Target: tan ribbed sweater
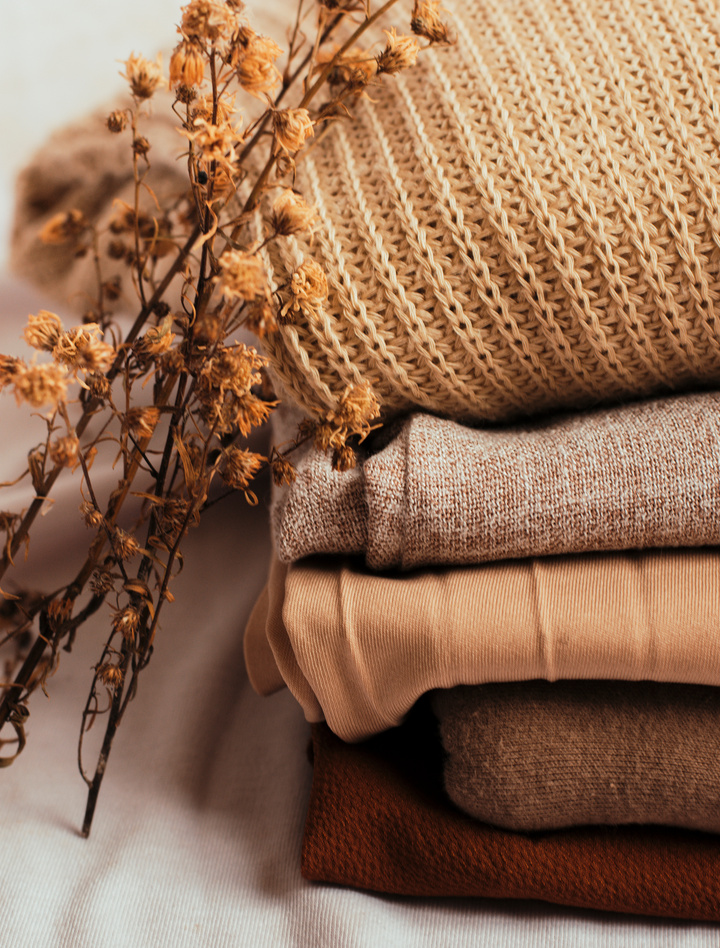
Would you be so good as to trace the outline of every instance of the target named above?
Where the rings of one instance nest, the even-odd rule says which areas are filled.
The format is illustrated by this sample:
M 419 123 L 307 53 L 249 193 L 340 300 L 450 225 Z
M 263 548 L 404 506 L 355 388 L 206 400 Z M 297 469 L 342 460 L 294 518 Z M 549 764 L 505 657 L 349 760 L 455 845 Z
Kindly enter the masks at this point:
M 715 3 L 688 0 L 442 0 L 457 45 L 425 51 L 415 67 L 371 89 L 369 96 L 352 104 L 353 122 L 338 122 L 298 166 L 297 186 L 319 210 L 320 224 L 311 242 L 287 241 L 274 259 L 276 283 L 282 284 L 307 253 L 315 257 L 328 274 L 331 295 L 321 313 L 297 321 L 266 342 L 284 389 L 308 409 L 328 407 L 348 383 L 371 382 L 389 415 L 413 406 L 457 419 L 498 420 L 720 380 L 720 27 Z
M 298 462 L 295 483 L 276 492 L 272 513 L 274 545 L 282 562 L 290 562 L 315 553 L 363 553 L 371 569 L 412 568 L 428 564 L 469 564 L 502 559 L 575 552 L 720 544 L 720 395 L 713 393 L 652 400 L 498 429 L 475 429 L 425 414 L 413 414 L 382 435 L 376 450 L 362 453 L 357 467 L 341 474 L 332 470 L 330 455 L 311 447 Z
M 343 558 L 309 559 L 285 567 L 274 560 L 268 586 L 250 618 L 245 637 L 246 664 L 256 690 L 268 693 L 287 683 L 312 722 L 325 718 L 333 731 L 346 740 L 356 740 L 399 723 L 418 697 L 431 689 L 498 681 L 614 678 L 720 685 L 720 549 L 622 554 L 592 554 L 513 561 L 466 568 L 426 570 L 402 575 L 375 575 Z

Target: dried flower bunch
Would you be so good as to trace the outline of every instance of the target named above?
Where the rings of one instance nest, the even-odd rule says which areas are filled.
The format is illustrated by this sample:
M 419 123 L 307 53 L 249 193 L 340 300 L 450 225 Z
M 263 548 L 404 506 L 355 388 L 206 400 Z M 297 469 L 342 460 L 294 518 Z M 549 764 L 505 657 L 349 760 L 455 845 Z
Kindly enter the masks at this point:
M 279 485 L 293 480 L 292 450 L 306 438 L 333 452 L 333 466 L 342 471 L 354 465 L 353 439 L 366 437 L 381 409 L 370 389 L 351 388 L 324 415 L 304 421 L 293 444 L 272 447 L 267 457 L 248 449 L 246 438 L 277 405 L 261 353 L 237 338 L 247 328 L 261 339 L 284 323 L 318 317 L 328 295 L 327 279 L 320 265 L 309 256 L 300 262 L 286 285 L 270 289 L 266 264 L 269 245 L 312 230 L 317 213 L 293 187 L 295 166 L 308 146 L 337 118 L 352 120 L 352 100 L 371 93 L 373 83 L 415 63 L 422 37 L 430 43 L 448 43 L 436 0 L 416 0 L 411 15 L 411 36 L 390 28 L 380 52 L 357 45 L 397 0 L 372 10 L 370 0 L 300 0 L 284 48 L 250 28 L 241 0 L 191 0 L 182 10 L 178 41 L 165 74 L 162 64 L 132 53 L 123 65 L 131 102 L 107 116 L 108 134 L 126 135 L 134 174 L 134 203 L 121 203 L 104 233 L 80 211 L 74 209 L 49 219 L 38 237 L 47 244 L 69 243 L 77 255 L 93 255 L 98 295 L 79 326 L 66 328 L 56 314 L 44 310 L 29 317 L 24 337 L 37 356 L 31 361 L 0 355 L 0 384 L 45 419 L 46 439 L 29 451 L 26 471 L 34 494 L 26 509 L 0 515 L 5 538 L 0 577 L 7 573 L 64 468 L 82 469 L 80 514 L 91 534 L 87 556 L 64 587 L 47 594 L 4 593 L 4 675 L 0 725 L 12 728 L 0 765 L 8 766 L 23 749 L 29 697 L 56 668 L 61 647 L 68 651 L 80 626 L 99 609 L 107 608 L 107 639 L 95 667 L 82 720 L 78 765 L 90 791 L 82 832 L 87 836 L 114 735 L 148 661 L 187 530 L 199 522 L 204 509 L 230 491 L 240 490 L 253 503 L 252 479 L 265 466 Z M 166 86 L 179 123 L 178 152 L 184 151 L 188 186 L 167 206 L 159 207 L 151 187 L 152 144 L 141 132 L 148 105 Z M 115 445 L 122 472 L 108 498 L 98 496 L 90 469 L 102 444 Z M 105 714 L 106 730 L 94 773 L 85 772 L 81 737 L 99 714 Z M 122 337 L 115 312 L 129 282 L 140 307 L 129 331 Z M 130 526 L 128 510 L 132 496 L 143 501 Z

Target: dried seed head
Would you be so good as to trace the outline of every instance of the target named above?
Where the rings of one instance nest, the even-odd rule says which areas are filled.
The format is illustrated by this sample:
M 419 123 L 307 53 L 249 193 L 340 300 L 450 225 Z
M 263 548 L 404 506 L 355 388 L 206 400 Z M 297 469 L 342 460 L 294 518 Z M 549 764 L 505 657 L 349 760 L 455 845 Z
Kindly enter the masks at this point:
M 61 334 L 53 350 L 53 356 L 58 362 L 71 367 L 74 371 L 81 370 L 88 373 L 94 373 L 107 370 L 113 362 L 115 351 L 112 345 L 102 341 L 102 330 L 96 323 L 89 323 L 81 327 L 74 328 Z
M 135 407 L 129 409 L 125 417 L 125 423 L 128 429 L 138 438 L 148 438 L 152 436 L 160 416 L 160 410 L 155 407 Z
M 109 131 L 113 133 L 121 133 L 125 128 L 127 126 L 128 118 L 126 110 L 114 110 L 107 116 L 106 125 Z
M 261 257 L 257 254 L 250 254 L 235 250 L 226 250 L 219 259 L 221 271 L 220 282 L 225 299 L 231 299 L 252 300 L 259 296 L 267 294 L 267 280 L 263 263 Z
M 337 411 L 331 414 L 330 420 L 346 428 L 352 433 L 363 434 L 368 432 L 370 422 L 378 417 L 380 413 L 380 405 L 370 386 L 366 384 L 361 386 L 350 385 L 344 391 L 340 399 Z
M 121 278 L 117 275 L 102 283 L 102 291 L 108 301 L 115 301 L 121 296 Z
M 279 235 L 288 236 L 308 230 L 316 220 L 316 212 L 314 208 L 307 205 L 303 198 L 291 189 L 285 189 L 273 202 L 271 221 L 272 229 Z
M 0 354 L 0 390 L 10 383 L 13 379 L 18 367 L 23 361 L 17 358 Z
M 237 66 L 236 72 L 239 83 L 245 90 L 258 97 L 262 97 L 263 93 L 271 92 L 281 81 L 281 76 L 275 65 L 275 60 L 281 55 L 282 51 L 271 39 L 261 36 L 253 35 L 248 44 Z
M 213 43 L 231 33 L 236 25 L 236 15 L 233 10 L 220 0 L 192 0 L 183 10 L 180 30 L 189 39 L 195 39 Z
M 104 517 L 98 508 L 90 501 L 83 501 L 79 508 L 83 519 L 86 526 L 97 530 L 104 522 Z
M 204 78 L 204 58 L 197 44 L 191 41 L 183 40 L 175 49 L 170 60 L 169 75 L 170 87 L 181 85 L 188 87 L 200 85 Z
M 139 135 L 135 137 L 132 146 L 133 151 L 137 156 L 146 157 L 151 147 L 150 143 L 146 137 Z
M 114 548 L 117 555 L 121 560 L 127 560 L 132 558 L 140 552 L 140 547 L 135 537 L 120 528 L 116 528 L 114 535 Z
M 41 230 L 39 236 L 40 241 L 49 245 L 62 244 L 81 235 L 88 225 L 87 221 L 81 210 L 73 209 L 69 211 L 58 213 L 48 220 Z
M 28 324 L 23 334 L 26 342 L 32 347 L 42 351 L 52 351 L 58 340 L 63 328 L 62 320 L 55 314 L 45 310 L 40 310 L 37 315 L 28 315 Z
M 70 617 L 72 613 L 73 601 L 67 598 L 54 599 L 48 604 L 47 611 L 47 617 L 50 628 L 54 631 L 58 631 L 62 626 Z
M 221 475 L 224 481 L 231 487 L 235 489 L 246 489 L 252 479 L 267 458 L 259 454 L 241 448 L 229 448 L 224 455 Z
M 337 472 L 341 473 L 355 468 L 356 464 L 356 456 L 354 450 L 348 444 L 344 444 L 334 450 L 332 458 L 332 469 Z
M 112 240 L 108 245 L 107 253 L 110 259 L 118 260 L 123 259 L 127 256 L 129 248 L 127 246 L 122 240 Z
M 123 680 L 123 672 L 118 666 L 108 662 L 104 662 L 98 666 L 96 670 L 98 679 L 109 689 L 114 690 L 122 686 Z
M 233 171 L 233 165 L 237 158 L 235 147 L 241 139 L 239 129 L 226 122 L 213 123 L 202 117 L 194 118 L 192 131 L 181 130 L 181 133 L 194 143 L 198 149 L 204 164 L 209 165 L 213 162 L 219 163 L 231 175 Z
M 136 608 L 130 606 L 113 612 L 112 626 L 115 631 L 120 633 L 125 641 L 130 644 L 133 643 L 140 624 L 140 614 Z
M 54 439 L 49 448 L 49 458 L 55 466 L 66 467 L 73 469 L 78 465 L 79 439 L 74 435 L 68 435 Z
M 418 41 L 414 37 L 404 36 L 397 36 L 394 26 L 390 31 L 384 30 L 388 40 L 386 47 L 376 58 L 378 74 L 394 74 L 415 64 L 419 51 Z
M 11 378 L 18 404 L 24 401 L 33 407 L 38 408 L 48 405 L 55 410 L 66 400 L 67 392 L 67 372 L 63 367 L 53 363 L 38 365 L 28 365 L 18 359 Z
M 272 460 L 271 469 L 273 480 L 276 486 L 280 486 L 293 483 L 295 481 L 297 474 L 295 467 L 288 458 L 282 455 L 278 455 Z
M 134 343 L 133 350 L 138 359 L 142 361 L 151 358 L 155 358 L 170 349 L 175 339 L 175 334 L 171 331 L 173 323 L 172 316 L 168 314 L 157 327 L 152 327 Z
M 306 140 L 314 134 L 313 123 L 307 109 L 303 108 L 275 110 L 272 114 L 275 139 L 280 148 L 293 153 L 297 152 L 303 145 Z
M 328 296 L 328 285 L 326 276 L 321 266 L 312 257 L 306 257 L 302 264 L 292 273 L 289 289 L 290 299 L 283 305 L 280 316 L 286 318 L 301 312 L 308 318 L 316 318 L 320 308 Z
M 141 100 L 150 98 L 163 82 L 160 56 L 156 62 L 152 62 L 141 56 L 137 56 L 133 53 L 124 63 L 126 72 L 120 74 L 130 83 L 131 92 L 134 97 Z
M 448 44 L 452 42 L 447 27 L 440 18 L 438 12 L 439 0 L 415 0 L 411 24 L 411 31 L 417 35 L 427 38 L 431 43 L 442 44 Z
M 114 589 L 114 579 L 113 575 L 108 569 L 101 568 L 94 570 L 90 580 L 90 585 L 94 595 L 99 596 L 103 596 Z
M 105 376 L 99 373 L 92 373 L 86 376 L 85 383 L 92 397 L 104 402 L 109 397 L 111 389 L 110 383 Z

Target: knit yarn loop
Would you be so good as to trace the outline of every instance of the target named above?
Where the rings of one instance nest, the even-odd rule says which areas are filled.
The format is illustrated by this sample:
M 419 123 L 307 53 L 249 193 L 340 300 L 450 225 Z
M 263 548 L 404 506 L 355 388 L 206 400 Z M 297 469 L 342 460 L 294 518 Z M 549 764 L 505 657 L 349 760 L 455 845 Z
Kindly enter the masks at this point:
M 713 5 L 697 0 L 480 0 L 448 3 L 448 19 L 458 41 L 454 47 L 425 50 L 417 66 L 383 82 L 353 104 L 354 120 L 337 124 L 298 166 L 298 186 L 322 219 L 310 244 L 291 237 L 268 263 L 277 286 L 310 254 L 328 274 L 329 297 L 310 318 L 302 313 L 265 342 L 282 390 L 307 411 L 326 411 L 348 384 L 372 383 L 387 416 L 415 407 L 465 421 L 499 421 L 557 409 L 720 383 L 720 111 L 720 38 Z

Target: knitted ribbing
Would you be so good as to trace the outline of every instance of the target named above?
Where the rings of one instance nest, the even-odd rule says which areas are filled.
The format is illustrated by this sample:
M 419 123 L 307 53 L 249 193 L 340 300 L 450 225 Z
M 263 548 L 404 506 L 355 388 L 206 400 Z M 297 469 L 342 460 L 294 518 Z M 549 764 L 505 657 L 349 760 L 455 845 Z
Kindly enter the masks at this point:
M 500 420 L 553 409 L 720 381 L 720 112 L 720 61 L 717 20 L 700 0 L 479 0 L 446 5 L 457 45 L 424 51 L 418 65 L 376 86 L 352 106 L 354 120 L 337 123 L 298 166 L 297 184 L 322 218 L 311 244 L 289 239 L 273 260 L 278 285 L 308 252 L 327 272 L 331 294 L 317 318 L 302 317 L 266 341 L 280 384 L 306 409 L 326 408 L 349 383 L 371 382 L 388 415 L 411 406 L 465 420 Z

